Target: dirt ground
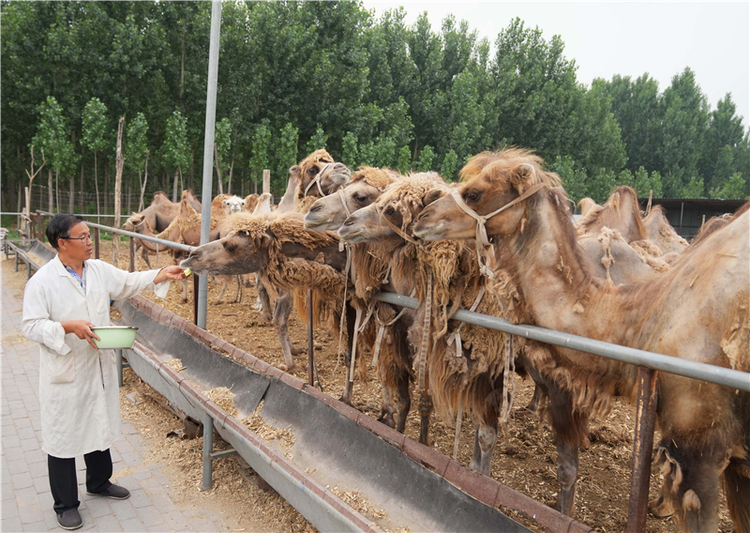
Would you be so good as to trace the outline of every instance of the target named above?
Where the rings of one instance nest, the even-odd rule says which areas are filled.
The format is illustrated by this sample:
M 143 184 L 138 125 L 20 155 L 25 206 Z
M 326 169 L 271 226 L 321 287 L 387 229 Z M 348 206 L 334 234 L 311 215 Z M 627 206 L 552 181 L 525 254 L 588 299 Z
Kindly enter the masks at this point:
M 168 437 L 168 433 L 181 427 L 178 419 L 158 403 L 157 394 L 130 372 L 126 372 L 126 382 L 122 392 L 123 417 L 132 422 L 150 441 L 149 458 L 174 467 L 174 489 L 185 500 L 220 506 L 230 530 L 255 530 L 254 524 L 266 522 L 265 531 L 315 531 L 312 526 L 272 490 L 259 490 L 257 477 L 242 461 L 231 457 L 215 462 L 214 487 L 209 491 L 201 491 L 201 438 L 191 441 Z M 632 454 L 634 407 L 618 397 L 607 419 L 593 420 L 590 425 L 590 448 L 581 450 L 575 512 L 576 519 L 602 532 L 620 532 L 626 529 Z M 557 496 L 556 453 L 550 426 L 538 416 L 515 413 L 500 437 L 493 456 L 492 478 L 545 504 L 553 505 Z M 237 285 L 231 282 L 220 305 L 213 304 L 219 293 L 220 284 L 209 281 L 207 330 L 274 366 L 284 368 L 280 346 L 274 327 L 253 308 L 257 294 L 254 287 L 243 287 L 242 303 L 232 303 Z M 338 398 L 344 387 L 345 369 L 337 359 L 338 340 L 322 329 L 315 332 L 315 357 L 324 392 Z M 371 367 L 366 381 L 354 381 L 353 406 L 375 418 L 379 415 L 382 392 Z M 449 457 L 453 454 L 455 421 L 444 421 L 433 415 L 430 431 L 431 446 Z M 162 301 L 149 293 L 142 294 L 189 321 L 193 319 L 192 285 L 188 283 L 189 304 L 181 304 L 182 284 L 173 283 L 166 299 Z M 469 465 L 473 448 L 473 428 L 464 420 L 457 460 Z M 534 388 L 530 380 L 515 378 L 514 407 L 519 408 L 528 404 Z M 293 315 L 289 329 L 294 346 L 307 349 L 307 326 Z M 658 533 L 678 531 L 672 518 L 658 519 L 650 515 L 647 520 L 647 532 Z M 419 432 L 419 419 L 413 408 L 407 423 L 406 435 L 416 440 Z M 721 502 L 719 532 L 726 533 L 733 531 L 724 500 Z M 119 267 L 127 268 L 127 247 L 120 247 Z M 662 484 L 657 475 L 651 475 L 651 498 Z M 111 247 L 106 243 L 101 250 L 101 259 L 111 262 Z M 136 405 L 125 397 L 133 392 L 141 401 Z M 159 266 L 167 265 L 169 258 L 163 254 L 159 259 Z M 307 364 L 307 354 L 296 356 L 301 364 Z M 147 268 L 139 256 L 137 269 Z M 369 356 L 365 354 L 363 362 L 369 367 Z M 25 280 L 25 269 L 16 275 Z

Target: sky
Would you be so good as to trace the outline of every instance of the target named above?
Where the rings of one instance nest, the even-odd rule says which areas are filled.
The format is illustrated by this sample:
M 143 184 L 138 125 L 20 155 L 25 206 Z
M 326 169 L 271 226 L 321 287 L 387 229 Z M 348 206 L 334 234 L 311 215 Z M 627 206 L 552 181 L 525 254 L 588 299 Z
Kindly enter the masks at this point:
M 409 0 L 402 1 L 364 0 L 365 9 L 374 10 L 378 18 L 383 11 L 403 6 L 407 12 L 406 23 L 411 25 L 422 12 L 427 11 L 433 30 L 439 32 L 442 20 L 450 14 L 469 23 L 470 29 L 478 31 L 479 37 L 487 37 L 493 44 L 498 34 L 518 16 L 528 28 L 539 28 L 548 43 L 554 35 L 559 35 L 565 46 L 565 57 L 576 62 L 578 81 L 589 86 L 595 77 L 611 80 L 614 75 L 630 76 L 633 80 L 646 73 L 658 82 L 660 93 L 670 86 L 672 78 L 690 66 L 713 111 L 717 103 L 729 92 L 746 129 L 750 123 L 750 4 L 747 0 L 740 2 L 536 2 Z

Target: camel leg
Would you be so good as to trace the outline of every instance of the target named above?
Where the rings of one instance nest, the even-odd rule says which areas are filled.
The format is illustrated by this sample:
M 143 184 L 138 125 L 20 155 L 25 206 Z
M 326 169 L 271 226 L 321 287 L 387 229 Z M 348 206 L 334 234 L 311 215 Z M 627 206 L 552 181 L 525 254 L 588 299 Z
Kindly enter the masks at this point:
M 187 280 L 185 279 L 183 280 L 182 281 L 182 289 L 183 287 L 182 297 L 181 301 L 183 304 L 188 302 L 187 289 Z
M 359 308 L 355 308 L 347 303 L 346 310 L 347 315 L 346 319 L 348 339 L 348 350 L 345 354 L 346 374 L 345 388 L 340 400 L 346 404 L 351 405 L 351 400 L 353 388 L 353 373 L 354 369 L 351 366 L 351 358 L 356 356 L 356 347 L 354 343 L 354 335 L 355 329 L 359 326 L 363 310 Z M 356 359 L 354 362 L 356 366 Z
M 237 288 L 235 297 L 233 303 L 241 303 L 242 293 L 242 286 L 243 282 L 242 277 L 241 275 L 237 275 L 236 278 L 237 284 Z
M 539 385 L 536 385 L 534 391 L 533 396 L 529 403 L 525 408 L 519 409 L 519 413 L 537 414 L 538 410 L 542 396 L 543 397 L 544 393 L 542 389 Z
M 653 515 L 659 518 L 666 518 L 674 514 L 674 508 L 670 501 L 664 498 L 664 493 L 663 495 L 664 488 L 662 487 L 657 498 L 650 500 L 648 504 L 649 510 Z
M 213 305 L 218 305 L 221 303 L 223 296 L 228 284 L 225 280 L 224 282 L 223 280 L 221 290 L 217 298 L 213 303 Z
M 570 394 L 539 373 L 531 365 L 523 364 L 541 391 L 549 396 L 549 409 L 552 427 L 555 434 L 556 446 L 558 454 L 558 461 L 557 475 L 560 486 L 557 502 L 555 508 L 559 511 L 569 516 L 574 516 L 575 486 L 577 478 L 579 458 L 579 445 L 587 443 L 587 417 L 582 413 L 573 411 L 572 399 Z
M 287 372 L 292 373 L 305 371 L 305 367 L 297 364 L 292 357 L 293 349 L 288 330 L 288 321 L 293 305 L 293 296 L 291 292 L 285 292 L 277 299 L 273 320 L 281 345 Z
M 429 422 L 430 416 L 433 410 L 433 402 L 430 395 L 427 391 L 421 391 L 419 401 L 420 425 L 420 430 L 419 441 L 421 444 L 428 445 Z
M 719 477 L 725 463 L 722 451 L 719 446 L 706 445 L 700 448 L 692 446 L 683 439 L 673 435 L 662 440 L 660 446 L 673 460 L 666 475 L 662 492 L 669 490 L 674 508 L 674 515 L 682 531 L 686 533 L 713 532 L 718 530 Z
M 396 428 L 399 432 L 404 433 L 407 419 L 411 407 L 410 382 L 410 374 L 408 370 L 412 365 L 412 361 L 411 346 L 408 340 L 408 324 L 402 319 L 395 323 L 392 330 L 395 347 L 397 352 L 396 356 L 402 364 L 398 365 L 396 380 L 396 389 L 398 394 L 399 414 Z
M 254 308 L 260 311 L 264 319 L 268 321 L 272 321 L 273 317 L 270 312 L 271 306 L 269 294 L 266 287 L 263 282 L 260 274 L 256 272 L 256 285 L 258 292 L 257 300 Z
M 498 422 L 496 418 L 493 423 L 487 424 L 485 420 L 475 427 L 475 436 L 473 457 L 470 464 L 470 468 L 487 476 L 491 476 L 491 463 L 492 455 L 497 439 L 498 428 L 497 426 Z
M 396 425 L 393 415 L 395 411 L 393 404 L 392 396 L 389 387 L 383 383 L 382 387 L 383 393 L 383 401 L 381 407 L 381 413 L 378 419 L 381 422 L 394 429 Z

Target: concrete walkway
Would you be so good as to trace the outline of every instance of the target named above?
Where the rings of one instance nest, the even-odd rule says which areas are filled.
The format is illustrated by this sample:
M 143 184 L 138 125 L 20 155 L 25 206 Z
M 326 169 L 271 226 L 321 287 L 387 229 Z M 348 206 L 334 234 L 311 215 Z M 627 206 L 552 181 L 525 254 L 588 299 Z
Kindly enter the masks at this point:
M 16 532 L 64 531 L 58 526 L 49 485 L 46 456 L 41 450 L 39 391 L 39 358 L 37 345 L 24 338 L 21 332 L 22 302 L 17 290 L 2 282 L 2 340 L 0 344 L 0 357 L 2 361 L 2 512 L 1 532 Z M 86 495 L 85 486 L 85 465 L 82 457 L 76 458 L 79 486 L 80 511 L 84 524 L 80 531 L 116 532 L 123 531 L 153 532 L 160 531 L 226 531 L 226 527 L 219 525 L 220 517 L 201 509 L 178 509 L 167 494 L 170 483 L 161 464 L 144 464 L 146 442 L 131 424 L 123 420 L 122 437 L 111 449 L 115 477 L 119 471 L 129 474 L 117 478 L 117 483 L 131 490 L 131 498 L 121 501 Z M 9 266 L 4 262 L 3 271 Z

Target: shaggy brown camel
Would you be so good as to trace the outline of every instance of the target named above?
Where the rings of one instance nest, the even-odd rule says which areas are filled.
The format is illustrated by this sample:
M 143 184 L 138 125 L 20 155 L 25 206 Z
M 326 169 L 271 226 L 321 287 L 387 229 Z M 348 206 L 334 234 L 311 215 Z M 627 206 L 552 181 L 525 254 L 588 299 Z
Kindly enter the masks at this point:
M 590 264 L 581 252 L 563 192 L 555 187 L 559 179 L 542 169 L 540 159 L 522 150 L 475 155 L 462 172 L 471 178 L 453 193 L 428 205 L 414 227 L 414 234 L 426 240 L 494 237 L 498 262 L 510 270 L 520 296 L 514 320 L 623 345 L 747 372 L 750 366 L 750 212 L 711 234 L 702 244 L 680 255 L 670 271 L 626 286 L 612 287 L 591 275 Z M 723 479 L 730 514 L 737 532 L 750 533 L 750 394 L 666 373 L 659 374 L 657 415 L 663 435 L 655 455 L 665 477 L 663 495 L 673 506 L 682 532 L 709 532 L 718 530 L 719 477 Z M 595 411 L 607 407 L 603 399 L 617 390 L 632 395 L 636 388 L 637 369 L 630 365 L 553 345 L 543 352 L 530 353 L 531 362 L 562 383 L 578 384 L 574 398 L 579 406 Z
M 369 253 L 377 253 L 379 258 L 390 266 L 390 277 L 397 293 L 408 294 L 414 290 L 414 295 L 422 301 L 409 330 L 409 339 L 416 352 L 414 363 L 420 397 L 420 413 L 421 417 L 420 442 L 426 442 L 433 402 L 446 421 L 453 419 L 465 409 L 475 423 L 475 446 L 470 468 L 490 475 L 491 456 L 497 439 L 498 419 L 502 408 L 505 373 L 505 337 L 502 333 L 448 321 L 460 304 L 484 313 L 499 313 L 495 298 L 485 297 L 485 280 L 480 276 L 472 247 L 459 242 L 432 243 L 424 247 L 416 243 L 410 233 L 410 225 L 423 208 L 426 194 L 437 186 L 448 191 L 448 185 L 435 173 L 412 174 L 396 181 L 371 205 L 353 213 L 339 230 L 339 235 L 348 242 L 378 243 Z
M 334 234 L 308 230 L 303 227 L 302 216 L 296 212 L 278 216 L 270 215 L 254 216 L 243 212 L 232 216 L 224 225 L 225 230 L 231 227 L 226 236 L 200 246 L 179 264 L 184 268 L 189 268 L 198 274 L 233 275 L 256 272 L 264 270 L 273 286 L 290 291 L 300 288 L 314 288 L 325 311 L 331 319 L 331 324 L 338 327 L 338 306 L 343 298 L 346 279 L 342 272 L 346 262 L 345 253 L 338 251 L 338 241 Z M 282 346 L 286 370 L 291 373 L 306 370 L 293 360 L 286 321 L 276 324 Z
M 393 290 L 389 282 L 385 281 L 386 271 L 381 267 L 384 263 L 367 260 L 379 254 L 370 243 L 346 244 L 348 253 L 352 256 L 350 277 L 355 284 L 356 293 L 351 301 L 359 318 L 366 310 L 371 319 L 359 327 L 365 326 L 358 338 L 371 347 L 373 362 L 383 389 L 383 400 L 379 420 L 403 434 L 411 404 L 409 385 L 412 375 L 412 355 L 407 341 L 408 329 L 413 321 L 413 313 L 409 309 L 401 313 L 395 306 L 371 299 L 371 292 L 379 289 Z M 334 193 L 316 200 L 305 215 L 304 222 L 306 227 L 322 231 L 337 231 L 349 214 L 373 203 L 398 176 L 394 171 L 366 166 L 362 166 L 353 174 L 350 182 Z M 347 379 L 342 401 L 349 403 L 351 399 L 353 380 L 353 365 L 347 360 Z M 356 352 L 350 351 L 351 356 L 356 360 Z M 398 410 L 398 420 L 393 418 Z

